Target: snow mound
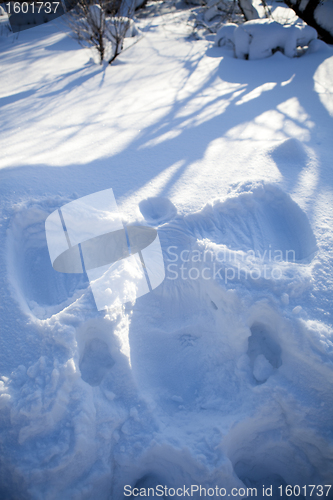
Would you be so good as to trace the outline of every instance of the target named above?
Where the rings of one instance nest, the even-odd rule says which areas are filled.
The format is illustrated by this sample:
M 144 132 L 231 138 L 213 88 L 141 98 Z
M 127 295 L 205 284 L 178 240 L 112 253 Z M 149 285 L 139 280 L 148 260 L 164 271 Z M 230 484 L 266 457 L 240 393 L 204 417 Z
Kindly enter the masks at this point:
M 333 73 L 332 56 L 324 61 L 319 66 L 316 71 L 314 75 L 314 87 L 319 96 L 320 100 L 322 104 L 326 109 L 330 116 L 333 116 L 333 94 L 330 88 L 331 83 L 333 80 Z
M 323 27 L 325 29 L 333 36 L 333 21 L 332 23 L 333 15 L 333 0 L 327 0 L 323 2 L 319 2 L 314 12 L 314 17 L 319 26 Z
M 229 24 L 222 27 L 218 32 L 215 39 L 215 45 L 220 45 L 233 44 L 235 51 L 236 58 L 254 60 L 269 57 L 279 50 L 289 57 L 293 57 L 297 56 L 297 47 L 304 47 L 309 45 L 311 41 L 317 38 L 317 33 L 315 29 L 306 25 L 290 25 L 284 26 L 270 19 L 256 19 L 237 26 Z
M 324 52 L 329 53 L 330 51 L 329 45 L 326 44 L 323 40 L 315 39 L 310 42 L 307 52 L 308 54 L 312 54 L 318 52 Z
M 217 31 L 215 38 L 215 46 L 223 46 L 225 45 L 234 47 L 234 32 L 238 25 L 234 23 L 228 23 L 224 25 Z
M 271 150 L 270 154 L 274 161 L 278 164 L 282 163 L 295 164 L 305 164 L 308 159 L 308 156 L 305 149 L 303 145 L 299 140 L 294 138 L 291 138 L 286 140 Z

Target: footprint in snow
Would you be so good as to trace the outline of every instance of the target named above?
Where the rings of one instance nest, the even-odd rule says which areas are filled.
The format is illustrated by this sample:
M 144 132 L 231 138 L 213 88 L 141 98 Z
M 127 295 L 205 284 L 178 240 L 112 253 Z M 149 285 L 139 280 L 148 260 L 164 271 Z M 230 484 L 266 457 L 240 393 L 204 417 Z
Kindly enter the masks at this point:
M 167 198 L 161 197 L 151 197 L 140 201 L 139 206 L 140 210 L 146 221 L 150 223 L 159 224 L 164 223 L 174 218 L 177 214 L 177 210 L 173 203 Z
M 262 260 L 296 262 L 311 261 L 317 249 L 316 239 L 306 214 L 294 200 L 286 193 L 276 186 L 271 184 L 261 184 L 250 189 L 246 186 L 240 186 L 235 195 L 224 201 L 217 201 L 204 207 L 201 211 L 187 216 L 186 225 L 198 240 L 206 239 L 218 244 L 223 244 L 231 251 L 253 252 L 256 258 Z
M 109 348 L 105 342 L 98 338 L 94 338 L 87 343 L 85 347 L 81 361 L 79 365 L 80 366 L 81 376 L 83 380 L 92 386 L 99 386 L 107 372 L 111 369 L 114 364 L 114 361 L 109 352 Z
M 260 384 L 264 383 L 282 364 L 281 355 L 281 348 L 274 338 L 273 333 L 264 325 L 260 323 L 254 323 L 251 328 L 251 335 L 248 340 L 248 349 L 247 353 L 249 357 L 255 380 Z

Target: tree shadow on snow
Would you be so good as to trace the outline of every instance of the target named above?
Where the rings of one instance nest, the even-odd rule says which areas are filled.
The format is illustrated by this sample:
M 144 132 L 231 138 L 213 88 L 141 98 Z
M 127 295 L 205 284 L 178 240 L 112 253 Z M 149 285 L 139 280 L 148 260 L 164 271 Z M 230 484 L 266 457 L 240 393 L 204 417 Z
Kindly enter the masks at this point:
M 37 191 L 42 184 L 46 191 L 68 193 L 75 191 L 81 196 L 112 185 L 118 198 L 124 198 L 146 184 L 163 171 L 178 162 L 182 163 L 161 189 L 159 196 L 168 196 L 175 183 L 185 172 L 190 165 L 203 158 L 210 143 L 221 137 L 235 141 L 251 140 L 260 142 L 263 138 L 260 133 L 273 126 L 271 134 L 283 133 L 287 139 L 299 134 L 301 140 L 303 134 L 313 138 L 316 133 L 316 127 L 312 128 L 300 117 L 289 115 L 287 109 L 278 106 L 295 97 L 308 116 L 307 122 L 321 123 L 323 128 L 331 126 L 331 118 L 323 107 L 313 89 L 313 76 L 319 64 L 327 57 L 327 53 L 307 55 L 300 59 L 289 59 L 277 52 L 272 58 L 256 61 L 246 61 L 223 57 L 219 66 L 198 88 L 184 97 L 176 98 L 167 113 L 154 123 L 143 129 L 124 150 L 106 159 L 101 158 L 82 165 L 69 165 L 63 168 L 36 166 L 15 168 L 16 192 L 23 195 L 28 184 L 33 189 L 34 179 L 38 178 Z M 66 82 L 60 93 L 66 93 L 90 79 L 100 72 L 83 68 L 60 76 L 59 80 Z M 235 85 L 201 105 L 199 101 L 206 91 L 219 79 Z M 198 70 L 199 59 L 194 57 L 183 64 L 188 73 L 184 80 L 183 89 L 192 74 Z M 290 185 L 297 182 L 298 174 L 297 170 L 286 172 L 282 164 L 278 166 Z M 223 101 L 225 105 L 222 111 L 202 120 L 195 119 L 201 114 L 219 105 Z M 245 131 L 249 123 L 258 121 L 258 117 L 262 118 L 257 129 Z M 9 181 L 13 174 L 7 169 L 0 173 L 3 178 Z M 46 93 L 43 97 L 48 98 L 59 95 L 59 90 Z M 267 120 L 264 113 L 276 112 L 276 117 L 267 115 Z M 182 112 L 194 104 L 193 111 Z M 84 122 L 72 136 L 86 126 Z M 274 122 L 275 118 L 279 118 L 280 124 Z M 296 126 L 290 131 L 292 122 Z M 72 75 L 80 75 L 73 80 Z M 224 165 L 221 159 L 221 171 Z

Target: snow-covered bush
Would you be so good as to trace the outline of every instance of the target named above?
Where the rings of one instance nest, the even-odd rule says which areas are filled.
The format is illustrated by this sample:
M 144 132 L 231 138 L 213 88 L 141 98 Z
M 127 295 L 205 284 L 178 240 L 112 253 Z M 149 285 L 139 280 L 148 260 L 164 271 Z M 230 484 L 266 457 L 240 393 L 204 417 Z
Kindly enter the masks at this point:
M 268 57 L 278 50 L 279 50 L 289 57 L 295 57 L 297 54 L 297 47 L 301 47 L 308 46 L 311 41 L 317 38 L 317 33 L 315 29 L 306 25 L 282 25 L 270 19 L 256 19 L 258 20 L 248 21 L 241 25 L 229 24 L 223 26 L 216 34 L 215 45 L 220 46 L 230 44 L 234 47 L 236 57 L 242 59 L 259 59 Z
M 206 4 L 202 9 L 203 17 L 204 21 L 208 23 L 216 19 L 225 19 L 226 16 L 230 15 L 233 11 L 235 6 L 235 2 L 230 2 L 230 0 L 208 0 Z
M 185 2 L 191 5 L 200 5 L 200 7 L 192 8 L 192 14 L 191 18 L 194 34 L 200 37 L 211 33 L 215 34 L 222 24 L 231 23 L 241 24 L 246 21 L 258 19 L 261 17 L 271 17 L 270 9 L 267 4 L 266 0 L 262 0 L 254 5 L 254 0 L 185 0 Z
M 5 36 L 6 36 L 12 32 L 11 27 L 9 22 L 7 13 L 4 8 L 0 5 L 0 37 Z
M 213 33 L 215 34 L 222 24 L 229 23 L 240 23 L 244 21 L 244 15 L 241 10 L 238 0 L 208 0 L 206 3 L 201 3 L 201 7 L 192 9 L 192 14 L 189 20 L 190 20 L 193 28 L 193 34 L 197 37 L 201 37 Z M 187 3 L 199 2 L 199 0 L 187 0 Z

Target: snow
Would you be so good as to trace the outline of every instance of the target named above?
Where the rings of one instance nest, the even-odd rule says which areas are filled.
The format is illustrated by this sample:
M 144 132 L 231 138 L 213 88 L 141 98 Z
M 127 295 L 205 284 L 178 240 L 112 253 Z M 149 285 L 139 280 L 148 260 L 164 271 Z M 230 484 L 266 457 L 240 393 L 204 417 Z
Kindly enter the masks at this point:
M 251 0 L 240 0 L 240 5 L 244 13 L 246 21 L 247 20 L 252 20 L 260 18 L 258 12 Z
M 119 17 L 115 18 L 110 16 L 107 20 L 108 26 L 108 31 L 112 37 L 117 38 L 124 30 L 128 26 L 125 33 L 125 37 L 134 37 L 140 34 L 133 20 L 127 17 Z
M 277 22 L 284 25 L 291 24 L 295 24 L 299 19 L 295 12 L 291 9 L 286 6 L 286 4 L 276 3 L 274 3 L 271 10 L 273 20 Z M 263 17 L 265 16 L 260 16 Z
M 217 46 L 221 46 L 228 45 L 234 47 L 234 32 L 238 25 L 234 23 L 227 23 L 223 25 L 222 25 L 220 29 L 217 31 L 215 38 L 215 45 Z
M 306 25 L 288 25 L 284 26 L 270 19 L 257 19 L 255 20 L 246 22 L 238 26 L 230 23 L 222 26 L 216 35 L 215 44 L 219 46 L 230 44 L 234 46 L 236 57 L 242 59 L 262 59 L 270 56 L 277 50 L 281 50 L 287 57 L 295 57 L 297 54 L 297 46 L 303 47 L 307 46 L 318 37 L 315 29 Z
M 99 4 L 94 4 L 89 6 L 89 12 L 92 24 L 92 28 L 96 26 L 96 28 L 100 29 L 103 21 L 103 13 L 101 8 Z
M 327 82 L 331 81 L 333 77 L 332 64 L 331 66 L 332 58 L 330 57 L 319 66 L 314 76 L 314 83 L 315 89 L 318 94 L 321 101 L 323 105 L 331 116 L 333 116 L 333 96 L 328 87 L 327 86 Z M 319 41 L 316 42 L 320 42 L 317 47 L 312 47 L 311 43 L 311 50 L 323 50 L 323 42 Z
M 291 59 L 278 52 L 266 60 L 237 60 L 227 47 L 215 47 L 207 40 L 189 40 L 185 13 L 181 11 L 143 17 L 138 22 L 143 38 L 123 51 L 111 67 L 92 64 L 90 50 L 80 48 L 55 21 L 1 40 L 1 232 L 0 277 L 1 282 L 0 499 L 121 500 L 125 485 L 147 488 L 162 484 L 174 488 L 192 485 L 226 488 L 258 487 L 258 498 L 262 498 L 262 485 L 274 487 L 276 499 L 278 485 L 331 484 L 333 455 L 332 426 L 333 333 L 332 328 L 333 223 L 332 216 L 332 47 L 317 43 L 300 58 Z M 112 187 L 123 222 L 158 228 L 167 278 L 154 290 L 136 299 L 129 289 L 130 303 L 98 312 L 86 274 L 63 274 L 52 269 L 44 225 L 50 214 L 69 203 Z
M 273 368 L 271 364 L 266 358 L 263 354 L 259 354 L 256 358 L 254 362 L 253 374 L 255 378 L 258 382 L 266 382 L 267 380 L 271 375 L 273 371 Z
M 314 17 L 316 21 L 319 25 L 325 29 L 333 36 L 333 0 L 327 0 L 324 2 L 320 2 L 316 8 L 314 12 Z

